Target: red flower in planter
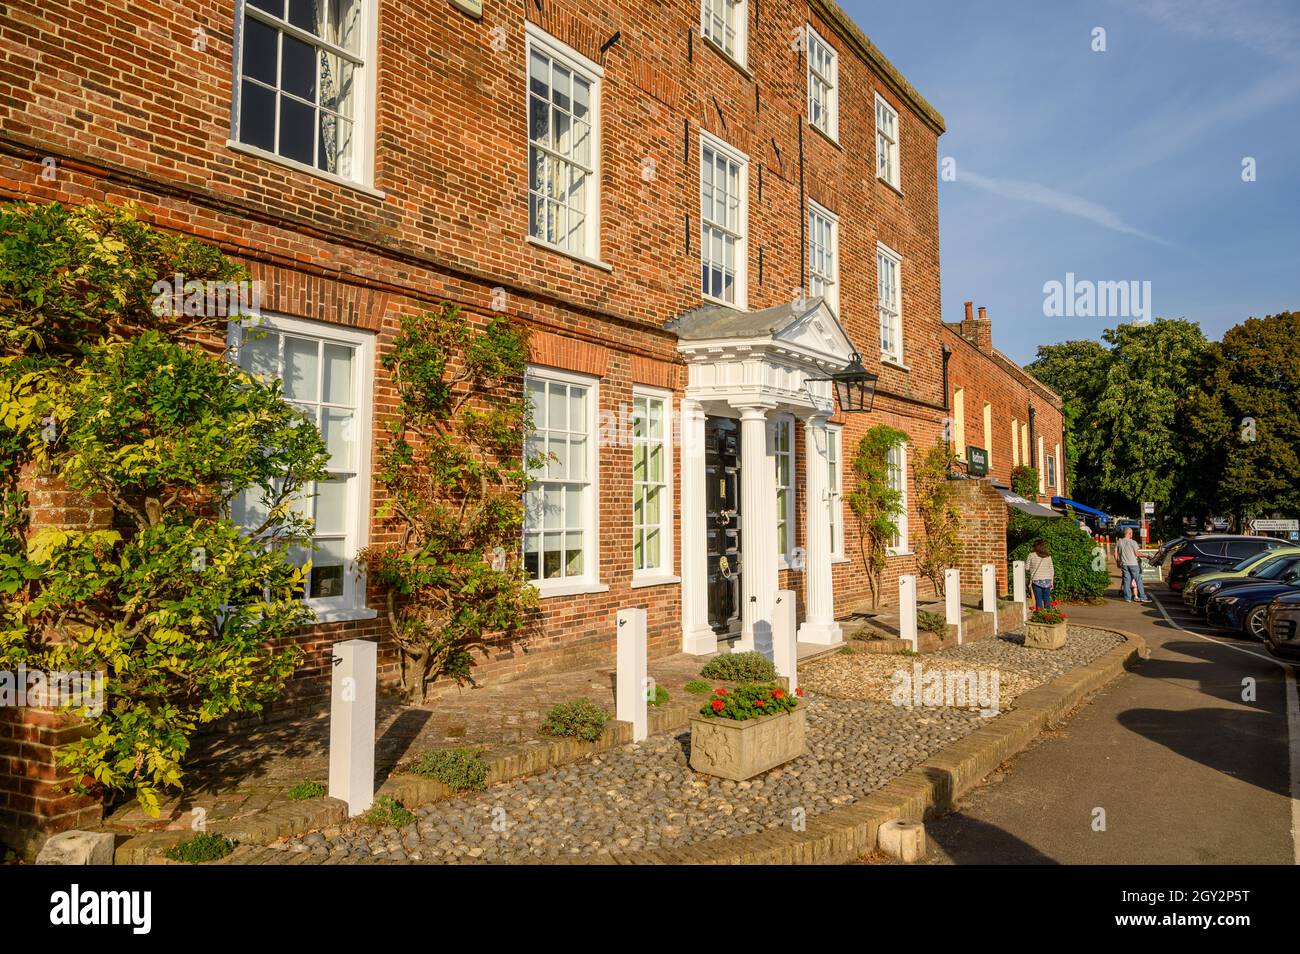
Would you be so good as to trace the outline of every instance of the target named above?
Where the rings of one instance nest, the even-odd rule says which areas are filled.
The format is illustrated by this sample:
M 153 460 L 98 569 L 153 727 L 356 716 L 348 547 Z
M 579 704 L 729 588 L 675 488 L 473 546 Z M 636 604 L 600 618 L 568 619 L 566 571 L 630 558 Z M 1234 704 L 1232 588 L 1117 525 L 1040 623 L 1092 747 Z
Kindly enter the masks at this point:
M 759 707 L 765 707 L 766 701 L 760 698 L 755 700 L 755 705 Z
M 802 698 L 804 695 L 804 690 L 800 687 L 801 688 L 796 688 L 795 693 L 797 697 Z
M 711 704 L 714 711 L 721 711 L 724 707 L 724 703 L 719 699 L 714 699 Z
M 723 696 L 727 694 L 727 691 L 723 688 L 715 689 L 715 694 L 719 696 Z
M 785 695 L 785 691 L 777 689 L 773 694 L 773 698 L 778 699 L 782 699 Z

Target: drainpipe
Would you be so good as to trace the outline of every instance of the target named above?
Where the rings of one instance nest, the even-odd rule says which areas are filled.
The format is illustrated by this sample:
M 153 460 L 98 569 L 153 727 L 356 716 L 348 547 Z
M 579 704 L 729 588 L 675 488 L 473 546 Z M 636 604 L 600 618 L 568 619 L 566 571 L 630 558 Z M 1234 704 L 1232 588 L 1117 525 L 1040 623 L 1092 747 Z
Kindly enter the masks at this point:
M 943 407 L 946 413 L 951 410 L 949 370 L 949 363 L 952 352 L 949 346 L 945 344 L 941 347 L 942 363 L 942 375 Z M 949 426 L 945 427 L 945 433 L 947 437 L 948 452 L 950 461 L 953 456 L 951 433 L 951 417 L 945 417 L 949 422 Z

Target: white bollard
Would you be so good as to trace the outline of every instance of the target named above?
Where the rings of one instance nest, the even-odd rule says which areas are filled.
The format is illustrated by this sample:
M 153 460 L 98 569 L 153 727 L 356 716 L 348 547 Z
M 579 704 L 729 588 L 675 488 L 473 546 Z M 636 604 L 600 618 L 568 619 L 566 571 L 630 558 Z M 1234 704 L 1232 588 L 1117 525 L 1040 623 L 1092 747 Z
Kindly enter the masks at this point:
M 900 637 L 904 640 L 910 642 L 912 651 L 918 651 L 917 625 L 916 578 L 911 575 L 900 575 L 899 580 L 899 595 Z
M 962 642 L 962 609 L 960 589 L 960 570 L 956 568 L 949 568 L 944 571 L 945 620 L 948 625 L 957 625 L 957 642 L 960 646 Z
M 982 586 L 983 592 L 982 599 L 983 611 L 997 614 L 996 571 L 994 565 L 985 563 L 982 567 Z
M 353 639 L 334 644 L 332 651 L 334 665 L 332 675 L 330 729 L 329 795 L 347 802 L 349 817 L 360 815 L 371 807 L 374 797 L 377 654 L 377 643 L 368 640 Z
M 642 741 L 648 736 L 648 696 L 654 692 L 654 687 L 647 677 L 647 637 L 646 610 L 641 608 L 621 609 L 617 614 L 616 719 L 632 723 L 632 737 L 634 742 Z
M 1027 620 L 1029 613 L 1026 590 L 1025 561 L 1017 560 L 1012 563 L 1013 571 L 1013 598 L 1022 605 L 1024 619 Z
M 774 661 L 777 674 L 787 679 L 789 691 L 793 691 L 798 687 L 797 678 L 796 614 L 795 593 L 791 590 L 777 590 L 773 620 L 773 643 Z

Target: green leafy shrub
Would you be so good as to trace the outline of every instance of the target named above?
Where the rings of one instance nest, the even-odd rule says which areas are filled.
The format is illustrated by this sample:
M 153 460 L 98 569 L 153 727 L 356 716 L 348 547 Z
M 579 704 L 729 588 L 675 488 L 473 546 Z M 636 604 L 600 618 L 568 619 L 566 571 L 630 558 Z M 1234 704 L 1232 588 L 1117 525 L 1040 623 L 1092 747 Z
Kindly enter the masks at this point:
M 424 752 L 410 770 L 415 774 L 442 782 L 454 791 L 481 790 L 486 787 L 488 767 L 483 757 L 483 749 L 458 747 L 446 749 L 434 749 Z
M 691 694 L 706 694 L 712 692 L 712 685 L 704 680 L 694 679 L 689 681 L 685 685 L 685 691 Z
M 168 860 L 191 863 L 201 863 L 215 860 L 228 856 L 234 849 L 235 843 L 221 836 L 202 832 L 165 850 L 164 855 Z
M 705 678 L 735 682 L 766 682 L 777 678 L 773 663 L 762 654 L 755 651 L 747 652 L 723 654 L 710 660 L 701 668 L 700 675 Z
M 858 521 L 860 546 L 871 594 L 872 606 L 876 608 L 883 590 L 882 578 L 885 567 L 888 547 L 898 533 L 898 523 L 905 503 L 903 491 L 893 487 L 890 477 L 889 457 L 892 450 L 906 443 L 908 436 L 906 432 L 884 425 L 875 425 L 861 439 L 852 462 L 853 484 L 844 498 Z
M 670 696 L 667 690 L 656 684 L 654 690 L 654 699 L 647 699 L 648 706 L 658 706 L 664 704 L 669 700 Z
M 1009 560 L 1026 560 L 1035 540 L 1041 538 L 1046 542 L 1053 560 L 1054 574 L 1053 596 L 1057 599 L 1069 601 L 1086 601 L 1103 596 L 1109 586 L 1109 576 L 1104 559 L 1092 537 L 1074 522 L 1067 519 L 1037 518 L 1017 513 L 1012 519 L 1009 529 Z
M 942 640 L 947 637 L 947 624 L 943 615 L 920 609 L 917 613 L 917 623 L 919 629 L 935 634 Z
M 793 710 L 798 707 L 798 699 L 803 693 L 798 689 L 792 694 L 774 683 L 742 685 L 733 690 L 722 688 L 715 689 L 712 698 L 702 705 L 699 712 L 707 716 L 743 721 Z
M 305 800 L 323 797 L 326 793 L 326 788 L 321 783 L 313 781 L 297 783 L 286 792 L 286 796 L 292 800 Z
M 364 823 L 375 827 L 392 828 L 402 828 L 413 823 L 417 820 L 416 816 L 391 795 L 377 797 L 372 806 L 362 817 Z
M 1036 468 L 1026 465 L 1019 465 L 1012 469 L 1011 478 L 1011 486 L 1015 493 L 1031 501 L 1037 500 L 1039 487 L 1039 474 Z
M 609 715 L 604 710 L 586 697 L 574 701 L 557 704 L 549 710 L 541 728 L 550 735 L 575 737 L 580 740 L 591 742 L 600 738 Z

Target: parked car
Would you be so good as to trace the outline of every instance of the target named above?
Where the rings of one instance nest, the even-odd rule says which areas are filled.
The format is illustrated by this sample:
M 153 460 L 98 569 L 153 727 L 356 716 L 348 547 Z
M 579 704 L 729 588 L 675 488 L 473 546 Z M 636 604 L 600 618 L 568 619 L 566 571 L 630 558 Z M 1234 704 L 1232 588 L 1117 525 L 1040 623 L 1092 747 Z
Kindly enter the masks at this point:
M 1300 570 L 1292 569 L 1280 580 L 1272 583 L 1252 584 L 1239 583 L 1226 587 L 1209 599 L 1206 608 L 1206 617 L 1209 624 L 1239 631 L 1245 636 L 1263 640 L 1266 627 L 1266 615 L 1273 599 L 1279 596 L 1300 592 Z
M 1130 518 L 1120 518 L 1115 521 L 1111 528 L 1110 533 L 1112 539 L 1117 540 L 1121 538 L 1125 529 L 1131 529 L 1133 532 L 1134 539 L 1140 539 L 1141 529 L 1141 522 Z
M 1186 581 L 1199 574 L 1229 569 L 1249 557 L 1255 556 L 1264 551 L 1289 546 L 1289 542 L 1272 537 L 1207 534 L 1185 541 L 1170 557 L 1170 566 L 1167 581 L 1171 589 L 1181 591 Z
M 1292 567 L 1300 567 L 1300 547 L 1289 546 L 1273 550 L 1267 550 L 1246 559 L 1228 570 L 1199 575 L 1188 579 L 1185 584 L 1183 594 L 1184 604 L 1203 614 L 1208 598 L 1225 587 L 1237 583 L 1272 582 L 1283 578 Z
M 1265 645 L 1270 654 L 1279 659 L 1293 662 L 1300 663 L 1300 593 L 1290 593 L 1277 596 L 1272 600 L 1267 611 L 1264 638 Z

